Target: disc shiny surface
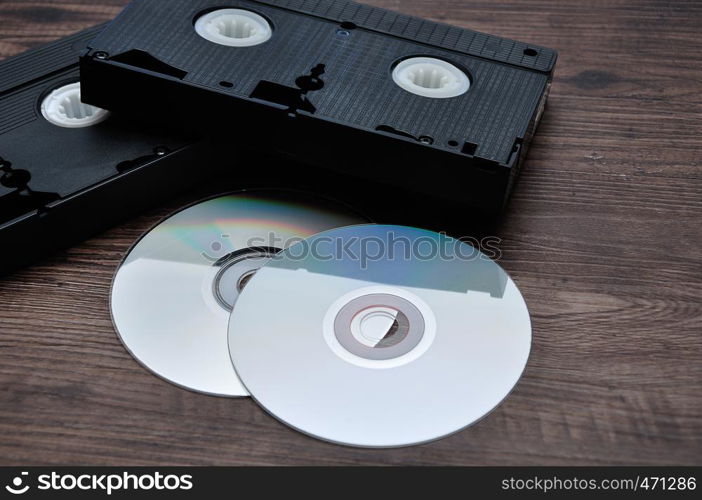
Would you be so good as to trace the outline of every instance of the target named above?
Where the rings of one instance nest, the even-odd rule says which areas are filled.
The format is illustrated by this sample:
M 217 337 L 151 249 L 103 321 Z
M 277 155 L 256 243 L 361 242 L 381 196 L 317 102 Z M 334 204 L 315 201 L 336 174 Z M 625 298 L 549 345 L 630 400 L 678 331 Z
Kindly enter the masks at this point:
M 219 197 L 194 205 L 173 215 L 147 233 L 130 251 L 115 276 L 111 296 L 112 317 L 118 334 L 128 351 L 144 366 L 157 375 L 179 386 L 206 394 L 235 397 L 247 395 L 232 366 L 227 345 L 227 326 L 232 305 L 257 269 L 277 251 L 322 231 L 366 221 L 346 207 L 296 193 L 282 191 L 260 192 L 256 191 Z
M 293 428 L 318 438 L 353 446 L 376 447 L 404 446 L 434 440 L 458 431 L 484 417 L 512 391 L 527 363 L 531 342 L 530 317 L 521 293 L 502 268 L 472 247 L 437 233 L 397 226 L 364 225 L 342 228 L 318 234 L 276 256 L 253 276 L 237 302 L 229 323 L 229 348 L 236 371 L 252 397 L 270 413 Z

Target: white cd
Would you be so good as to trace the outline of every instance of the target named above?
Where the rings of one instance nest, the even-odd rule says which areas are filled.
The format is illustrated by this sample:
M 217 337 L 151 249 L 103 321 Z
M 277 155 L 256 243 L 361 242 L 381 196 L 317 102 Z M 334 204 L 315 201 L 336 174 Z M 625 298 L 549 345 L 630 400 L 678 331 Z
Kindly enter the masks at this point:
M 295 429 L 324 440 L 353 446 L 392 447 L 422 443 L 452 434 L 484 417 L 510 393 L 526 366 L 531 346 L 531 325 L 527 307 L 517 287 L 501 267 L 469 245 L 437 233 L 398 226 L 362 225 L 323 232 L 287 249 L 268 262 L 251 280 L 236 304 L 229 323 L 229 346 L 234 367 L 249 393 L 268 412 Z
M 322 231 L 367 221 L 343 206 L 291 192 L 258 192 L 254 191 L 215 198 L 192 206 L 173 215 L 148 232 L 130 251 L 115 276 L 111 296 L 111 308 L 114 325 L 127 350 L 144 366 L 157 375 L 179 386 L 206 394 L 235 397 L 248 395 L 238 379 L 232 366 L 227 345 L 227 326 L 231 309 L 250 278 L 276 252 Z

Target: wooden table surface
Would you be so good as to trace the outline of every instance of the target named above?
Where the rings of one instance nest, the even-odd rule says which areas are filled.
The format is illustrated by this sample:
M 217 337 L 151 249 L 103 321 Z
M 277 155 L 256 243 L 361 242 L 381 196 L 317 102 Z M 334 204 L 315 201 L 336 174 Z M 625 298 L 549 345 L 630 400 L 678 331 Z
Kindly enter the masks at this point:
M 702 464 L 702 236 L 699 219 L 702 206 L 702 49 L 702 3 L 698 1 L 596 0 L 588 2 L 533 0 L 368 0 L 372 4 L 554 48 L 561 53 L 549 106 L 498 236 L 503 238 L 501 263 L 522 289 L 532 314 L 534 339 L 529 365 L 515 392 L 489 418 L 458 434 L 428 445 L 394 450 L 353 449 L 320 442 L 294 432 L 267 415 L 250 400 L 217 399 L 179 389 L 147 373 L 127 354 L 114 333 L 108 309 L 110 282 L 118 263 L 135 239 L 176 205 L 158 209 L 0 282 L 0 464 L 229 465 L 288 464 L 474 464 L 493 465 L 610 464 Z M 114 17 L 127 0 L 5 1 L 0 3 L 0 56 L 9 56 Z

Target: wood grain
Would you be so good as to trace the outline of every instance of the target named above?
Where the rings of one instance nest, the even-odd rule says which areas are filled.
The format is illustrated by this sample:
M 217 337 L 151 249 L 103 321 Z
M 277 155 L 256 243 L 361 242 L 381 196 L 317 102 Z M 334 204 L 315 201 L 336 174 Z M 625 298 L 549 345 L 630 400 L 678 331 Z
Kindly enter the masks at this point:
M 549 107 L 510 207 L 497 233 L 503 240 L 503 264 L 523 291 L 533 315 L 534 345 L 528 368 L 514 394 L 488 418 L 455 436 L 427 445 L 397 450 L 357 450 L 322 443 L 296 433 L 265 414 L 252 401 L 211 398 L 178 389 L 148 374 L 129 357 L 115 336 L 107 307 L 111 278 L 122 256 L 140 234 L 178 205 L 163 207 L 0 282 L 0 464 L 218 464 L 482 464 L 702 464 L 702 237 L 699 219 L 702 206 L 702 58 L 698 42 L 702 26 L 702 3 L 696 1 L 616 0 L 583 2 L 416 0 L 371 0 L 372 4 L 559 49 L 560 58 Z M 10 1 L 0 2 L 0 56 L 9 56 L 116 16 L 126 0 Z

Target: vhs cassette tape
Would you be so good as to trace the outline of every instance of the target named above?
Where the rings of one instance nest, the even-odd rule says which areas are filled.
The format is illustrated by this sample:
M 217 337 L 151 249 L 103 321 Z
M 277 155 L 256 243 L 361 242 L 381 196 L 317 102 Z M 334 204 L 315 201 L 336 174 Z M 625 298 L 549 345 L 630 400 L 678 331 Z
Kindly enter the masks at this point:
M 91 44 L 80 60 L 84 101 L 102 107 L 226 136 L 230 142 L 268 151 L 385 184 L 401 203 L 414 203 L 413 194 L 424 193 L 498 213 L 504 206 L 546 102 L 557 54 L 553 50 L 396 13 L 346 0 L 173 0 L 166 7 L 160 0 L 134 0 Z
M 217 163 L 204 161 L 210 150 L 205 140 L 161 127 L 146 125 L 82 103 L 79 88 L 79 54 L 102 27 L 95 27 L 45 46 L 0 62 L 0 274 L 5 274 L 31 262 L 53 250 L 70 245 L 191 186 L 198 180 L 208 176 Z

